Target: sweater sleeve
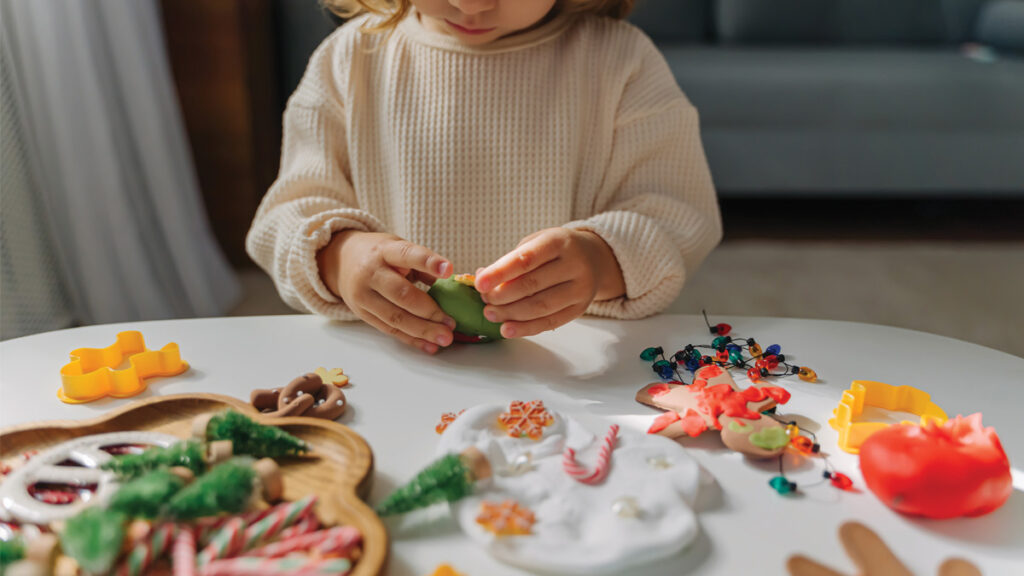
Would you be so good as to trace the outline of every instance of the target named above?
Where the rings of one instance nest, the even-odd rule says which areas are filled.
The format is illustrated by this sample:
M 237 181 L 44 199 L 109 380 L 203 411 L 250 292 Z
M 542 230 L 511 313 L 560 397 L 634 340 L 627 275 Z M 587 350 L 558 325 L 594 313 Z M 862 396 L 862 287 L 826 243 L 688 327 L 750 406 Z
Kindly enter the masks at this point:
M 331 293 L 320 278 L 315 254 L 330 241 L 334 233 L 347 229 L 376 232 L 385 230 L 383 223 L 367 211 L 360 209 L 352 184 L 348 153 L 345 109 L 334 79 L 334 72 L 339 65 L 332 56 L 332 44 L 328 40 L 314 55 L 297 90 L 289 100 L 283 119 L 283 141 L 279 175 L 260 204 L 246 239 L 246 250 L 255 262 L 271 276 L 283 300 L 291 307 L 340 320 L 356 320 L 355 316 L 343 302 Z
M 675 300 L 687 279 L 721 240 L 722 226 L 716 195 L 700 138 L 698 113 L 681 92 L 662 56 L 645 37 L 644 55 L 627 84 L 617 111 L 611 152 L 603 182 L 589 207 L 592 214 L 565 225 L 569 228 L 590 230 L 599 235 L 611 248 L 621 268 L 626 288 L 625 297 L 592 303 L 586 313 L 623 319 L 640 318 L 660 312 Z

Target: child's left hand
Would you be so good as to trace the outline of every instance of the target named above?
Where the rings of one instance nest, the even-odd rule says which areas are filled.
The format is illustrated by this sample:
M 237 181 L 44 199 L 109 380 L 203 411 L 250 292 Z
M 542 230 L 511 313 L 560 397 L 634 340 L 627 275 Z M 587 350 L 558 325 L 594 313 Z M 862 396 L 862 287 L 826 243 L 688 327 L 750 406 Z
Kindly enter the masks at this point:
M 616 298 L 626 293 L 621 271 L 611 248 L 594 231 L 551 228 L 535 233 L 523 239 L 517 248 L 476 274 L 476 285 L 486 304 L 484 316 L 493 322 L 503 323 L 501 331 L 505 338 L 523 337 L 554 329 L 582 315 L 593 301 Z

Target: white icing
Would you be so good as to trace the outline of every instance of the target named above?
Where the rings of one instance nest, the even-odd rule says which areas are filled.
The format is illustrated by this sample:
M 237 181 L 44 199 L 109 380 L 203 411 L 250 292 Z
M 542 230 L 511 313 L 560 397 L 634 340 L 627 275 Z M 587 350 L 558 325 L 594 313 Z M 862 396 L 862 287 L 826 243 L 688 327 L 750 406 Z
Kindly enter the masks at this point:
M 99 470 L 99 466 L 113 457 L 100 447 L 118 444 L 140 444 L 165 447 L 181 440 L 174 436 L 159 433 L 138 431 L 101 434 L 82 437 L 62 443 L 38 454 L 7 476 L 0 485 L 0 516 L 25 523 L 42 524 L 69 518 L 96 499 L 103 503 L 113 494 L 118 484 L 113 473 Z M 49 482 L 79 484 L 97 483 L 98 487 L 91 497 L 79 499 L 68 505 L 47 504 L 34 498 L 28 491 L 28 487 L 37 482 Z M 84 467 L 61 467 L 56 464 L 68 459 L 77 462 Z
M 604 431 L 598 437 L 571 419 L 552 411 L 555 421 L 539 441 L 509 437 L 496 421 L 504 406 L 477 406 L 460 415 L 445 431 L 438 446 L 438 454 L 458 453 L 472 445 L 488 456 L 496 475 L 489 481 L 479 483 L 475 494 L 453 505 L 453 511 L 463 531 L 501 561 L 529 570 L 570 574 L 620 573 L 626 568 L 670 556 L 688 545 L 699 533 L 693 506 L 702 477 L 698 466 L 679 444 L 660 436 L 622 431 L 612 455 L 609 476 L 601 483 L 590 487 L 572 479 L 562 470 L 562 452 L 567 445 L 576 451 L 578 463 L 591 468 L 595 465 Z M 531 535 L 495 537 L 475 522 L 481 502 L 511 499 L 533 511 L 536 519 Z M 530 469 L 521 465 L 530 453 Z M 636 517 L 630 517 L 632 503 L 636 504 Z

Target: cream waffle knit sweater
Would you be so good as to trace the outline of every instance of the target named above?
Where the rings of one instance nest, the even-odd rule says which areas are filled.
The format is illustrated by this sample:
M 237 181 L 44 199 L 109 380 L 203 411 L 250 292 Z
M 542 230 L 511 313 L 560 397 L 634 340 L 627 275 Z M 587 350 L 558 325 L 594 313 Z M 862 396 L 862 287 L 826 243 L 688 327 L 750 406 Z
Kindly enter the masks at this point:
M 335 232 L 346 229 L 389 232 L 431 249 L 451 260 L 457 273 L 489 265 L 534 231 L 557 226 L 591 230 L 608 242 L 620 265 L 626 285 L 626 297 L 591 304 L 588 313 L 618 318 L 638 318 L 659 312 L 675 299 L 687 278 L 721 239 L 721 223 L 715 194 L 699 135 L 698 113 L 679 89 L 665 61 L 648 38 L 628 23 L 595 17 L 558 17 L 535 29 L 477 48 L 464 47 L 452 38 L 423 28 L 415 12 L 390 34 L 362 34 L 358 28 L 371 17 L 363 16 L 341 27 L 317 49 L 284 114 L 284 139 L 279 176 L 261 203 L 247 238 L 247 251 L 272 276 L 283 299 L 294 308 L 350 321 L 356 316 L 321 282 L 315 256 Z

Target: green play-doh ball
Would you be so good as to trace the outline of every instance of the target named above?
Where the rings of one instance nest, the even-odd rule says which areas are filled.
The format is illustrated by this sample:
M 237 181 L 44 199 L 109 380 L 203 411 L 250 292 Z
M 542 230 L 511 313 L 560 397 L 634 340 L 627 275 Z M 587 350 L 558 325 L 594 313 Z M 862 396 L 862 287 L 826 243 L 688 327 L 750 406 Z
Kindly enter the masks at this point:
M 437 280 L 427 293 L 438 303 L 442 310 L 454 319 L 456 323 L 455 331 L 471 336 L 482 336 L 490 340 L 498 340 L 503 338 L 500 332 L 500 324 L 491 322 L 484 317 L 483 310 L 485 305 L 476 289 L 470 286 L 458 282 L 451 278 Z

